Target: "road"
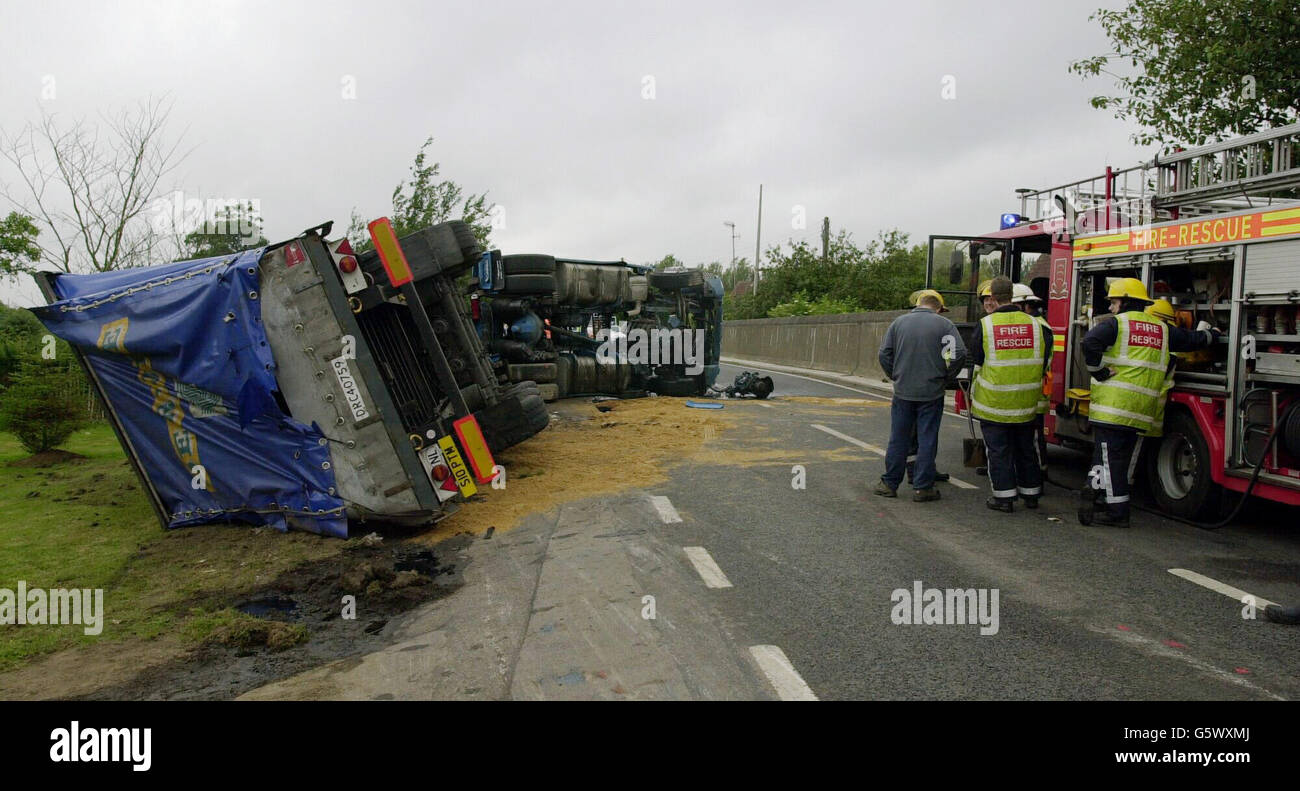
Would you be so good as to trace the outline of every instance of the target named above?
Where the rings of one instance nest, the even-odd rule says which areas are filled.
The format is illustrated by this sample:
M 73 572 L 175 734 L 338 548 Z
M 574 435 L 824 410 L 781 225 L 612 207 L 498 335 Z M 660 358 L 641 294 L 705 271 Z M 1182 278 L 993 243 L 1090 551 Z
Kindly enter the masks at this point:
M 1259 700 L 1300 698 L 1300 630 L 1244 616 L 1245 605 L 1220 590 L 1238 589 L 1266 601 L 1300 602 L 1300 534 L 1291 515 L 1257 508 L 1233 526 L 1213 532 L 1139 512 L 1128 530 L 1077 525 L 1069 493 L 1050 486 L 1039 510 L 996 515 L 983 507 L 988 482 L 960 464 L 965 421 L 944 417 L 938 467 L 954 475 L 937 503 L 913 504 L 906 484 L 896 500 L 872 496 L 888 437 L 888 400 L 878 394 L 773 372 L 774 398 L 723 402 L 747 427 L 710 440 L 717 454 L 676 467 L 665 485 L 570 504 L 491 540 L 475 540 L 459 550 L 467 584 L 453 596 L 421 609 L 394 628 L 391 648 L 255 691 L 250 697 L 525 699 L 1102 699 Z M 902 591 L 967 591 L 984 609 L 936 606 L 924 615 L 947 623 L 901 623 Z M 1082 482 L 1084 457 L 1052 448 L 1053 477 L 1073 486 Z M 728 383 L 740 369 L 725 365 L 720 381 Z

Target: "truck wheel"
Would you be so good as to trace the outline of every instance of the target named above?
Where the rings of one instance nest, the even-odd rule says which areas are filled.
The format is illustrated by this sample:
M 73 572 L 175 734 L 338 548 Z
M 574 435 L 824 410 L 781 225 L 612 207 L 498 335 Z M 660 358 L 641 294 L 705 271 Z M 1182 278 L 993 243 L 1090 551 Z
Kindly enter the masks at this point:
M 517 274 L 507 276 L 502 291 L 508 294 L 554 294 L 556 290 L 556 280 L 554 274 Z
M 475 263 L 482 254 L 482 248 L 474 234 L 471 226 L 463 221 L 451 221 L 453 232 L 458 245 L 465 260 L 470 263 Z
M 502 256 L 502 265 L 507 276 L 519 274 L 554 274 L 556 267 L 555 257 L 547 255 L 518 254 Z
M 525 441 L 547 427 L 550 416 L 545 403 L 539 394 L 525 393 L 507 398 L 490 409 L 481 411 L 476 416 L 489 447 L 494 454 Z
M 442 274 L 452 277 L 456 277 L 468 270 L 473 261 L 467 260 L 461 249 L 454 227 L 455 223 L 448 222 L 432 226 L 428 230 L 431 248 L 438 262 Z
M 1164 434 L 1158 446 L 1150 450 L 1147 461 L 1147 477 L 1156 500 L 1162 510 L 1178 517 L 1194 520 L 1212 518 L 1217 512 L 1222 491 L 1212 480 L 1210 466 L 1212 462 L 1208 446 L 1195 419 L 1185 411 L 1177 410 L 1167 414 Z
M 702 377 L 653 377 L 646 384 L 647 389 L 661 396 L 680 397 L 689 397 L 702 395 L 704 391 Z
M 503 397 L 507 399 L 512 397 L 516 397 L 521 399 L 528 395 L 533 395 L 540 396 L 541 394 L 537 383 L 532 381 L 523 381 L 514 384 L 505 390 Z
M 663 290 L 678 290 L 688 287 L 702 285 L 704 281 L 704 274 L 699 270 L 690 270 L 683 272 L 652 272 L 648 274 L 648 282 L 651 287 Z

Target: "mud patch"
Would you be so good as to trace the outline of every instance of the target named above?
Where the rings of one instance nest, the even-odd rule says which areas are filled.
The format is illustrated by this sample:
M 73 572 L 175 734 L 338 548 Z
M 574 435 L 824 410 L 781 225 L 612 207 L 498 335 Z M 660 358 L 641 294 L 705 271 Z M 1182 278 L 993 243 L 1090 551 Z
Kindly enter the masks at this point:
M 25 468 L 43 468 L 65 463 L 73 462 L 78 463 L 87 461 L 87 456 L 59 449 L 50 449 L 25 458 L 8 462 L 6 466 Z
M 386 628 L 398 615 L 421 604 L 449 595 L 463 584 L 457 564 L 442 560 L 454 556 L 454 542 L 444 550 L 404 543 L 393 546 L 353 546 L 333 557 L 301 565 L 256 590 L 231 598 L 209 596 L 186 603 L 194 615 L 183 628 L 190 648 L 125 680 L 72 698 L 82 700 L 138 700 L 231 699 L 247 691 L 330 662 L 376 651 L 388 644 Z M 94 658 L 85 655 L 77 664 L 79 672 L 94 674 Z M 355 597 L 354 617 L 344 617 L 345 596 Z M 98 661 L 114 661 L 110 645 L 98 653 Z M 42 697 L 65 697 L 56 691 Z

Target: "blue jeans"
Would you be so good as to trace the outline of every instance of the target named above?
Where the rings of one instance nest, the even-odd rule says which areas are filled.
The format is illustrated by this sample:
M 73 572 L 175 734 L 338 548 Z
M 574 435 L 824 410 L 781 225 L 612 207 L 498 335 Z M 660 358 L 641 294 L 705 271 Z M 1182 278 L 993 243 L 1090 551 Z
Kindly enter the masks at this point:
M 914 488 L 918 490 L 933 488 L 936 469 L 935 464 L 939 429 L 943 413 L 944 401 L 942 397 L 933 401 L 909 401 L 894 396 L 891 407 L 891 433 L 886 456 L 886 468 L 882 481 L 891 488 L 897 489 L 905 477 L 907 459 L 915 430 L 917 449 L 913 478 Z

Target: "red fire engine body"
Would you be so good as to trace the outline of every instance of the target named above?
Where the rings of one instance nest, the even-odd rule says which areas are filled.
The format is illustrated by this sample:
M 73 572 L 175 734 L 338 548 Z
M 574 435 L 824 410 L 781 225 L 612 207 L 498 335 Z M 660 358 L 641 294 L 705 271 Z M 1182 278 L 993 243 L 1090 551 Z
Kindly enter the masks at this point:
M 943 292 L 964 332 L 984 314 L 977 293 L 980 283 L 999 274 L 1030 286 L 1045 301 L 1045 316 L 1055 335 L 1046 434 L 1050 443 L 1079 447 L 1091 445 L 1088 409 L 1091 382 L 1080 345 L 1085 334 L 1108 309 L 1107 286 L 1116 278 L 1137 277 L 1153 297 L 1170 300 L 1183 327 L 1208 322 L 1224 332 L 1220 344 L 1208 350 L 1180 356 L 1159 436 L 1145 439 L 1141 463 L 1150 489 L 1161 509 L 1184 518 L 1204 519 L 1216 515 L 1223 491 L 1241 492 L 1290 505 L 1300 505 L 1300 123 L 1157 158 L 1141 165 L 1046 190 L 1019 190 L 1021 214 L 1004 215 L 1001 230 L 977 236 L 930 236 L 929 285 Z M 935 268 L 946 261 L 946 275 Z

